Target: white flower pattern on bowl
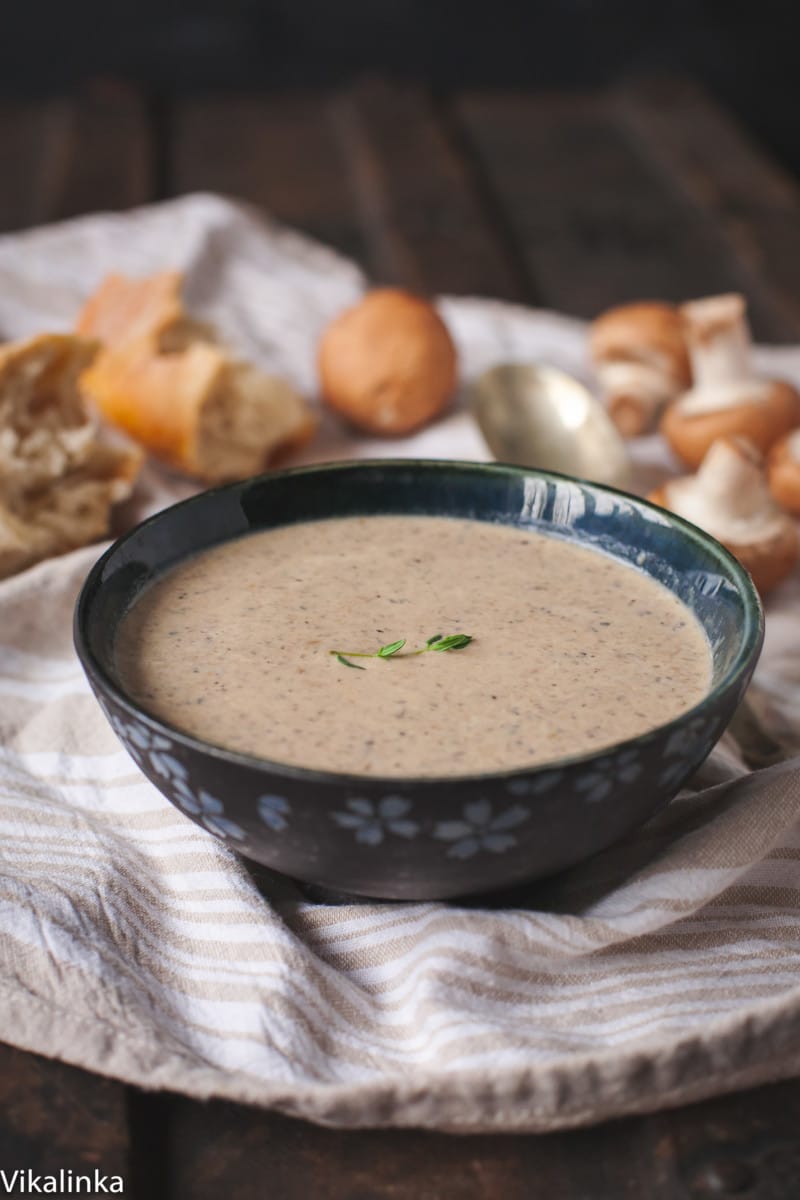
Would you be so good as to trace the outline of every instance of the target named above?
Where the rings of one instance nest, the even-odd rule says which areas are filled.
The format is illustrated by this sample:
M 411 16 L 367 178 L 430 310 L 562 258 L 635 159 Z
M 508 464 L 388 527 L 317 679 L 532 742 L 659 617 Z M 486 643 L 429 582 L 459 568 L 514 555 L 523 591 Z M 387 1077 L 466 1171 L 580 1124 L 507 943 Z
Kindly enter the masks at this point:
M 684 756 L 692 752 L 700 742 L 710 742 L 716 737 L 717 725 L 717 718 L 696 717 L 674 731 L 670 736 L 664 748 L 664 757 L 669 758 L 675 755 Z
M 188 768 L 175 757 L 173 741 L 137 722 L 127 721 L 117 714 L 107 713 L 110 723 L 137 765 L 169 782 L 176 804 L 212 834 L 225 839 L 244 840 L 246 835 L 241 826 L 226 816 L 223 801 L 201 788 L 196 793 L 190 785 Z M 513 832 L 530 817 L 530 810 L 517 804 L 494 814 L 490 800 L 483 798 L 464 804 L 461 818 L 436 822 L 432 832 L 433 838 L 448 843 L 447 858 L 466 860 L 483 851 L 499 855 L 518 845 L 518 837 Z M 375 801 L 362 797 L 346 799 L 346 810 L 330 814 L 340 829 L 352 832 L 357 843 L 372 847 L 380 845 L 390 836 L 406 839 L 416 838 L 423 826 L 409 816 L 413 803 L 400 795 L 388 795 Z M 612 797 L 616 786 L 634 783 L 644 769 L 638 747 L 600 760 L 570 784 L 586 803 L 594 804 Z M 663 750 L 663 765 L 657 781 L 659 788 L 672 788 L 685 772 L 686 757 L 701 745 L 711 747 L 720 732 L 718 718 L 697 717 L 671 734 Z M 565 781 L 565 771 L 557 769 L 511 779 L 506 785 L 507 794 L 516 797 L 538 796 L 549 792 Z M 272 832 L 279 833 L 287 829 L 292 808 L 284 796 L 268 792 L 256 801 L 259 818 Z
M 110 722 L 116 733 L 125 741 L 127 749 L 138 765 L 143 766 L 146 758 L 152 771 L 171 783 L 176 803 L 184 812 L 198 818 L 200 823 L 211 833 L 223 838 L 244 839 L 245 834 L 240 825 L 224 816 L 224 803 L 201 788 L 196 794 L 191 788 L 188 781 L 189 773 L 187 768 L 170 753 L 174 748 L 173 742 L 162 735 L 150 732 L 144 725 L 127 722 L 115 714 L 108 714 Z
M 518 777 L 509 781 L 506 786 L 506 791 L 513 796 L 521 796 L 540 795 L 552 789 L 562 781 L 564 775 L 563 771 L 557 770 L 548 772 L 532 778 L 526 777 Z
M 376 804 L 366 798 L 353 798 L 346 801 L 348 812 L 337 812 L 330 814 L 339 827 L 355 831 L 355 840 L 362 844 L 373 846 L 381 844 L 387 833 L 407 839 L 415 837 L 420 829 L 416 821 L 408 819 L 407 815 L 412 807 L 409 801 L 399 796 L 388 796 L 380 799 Z
M 188 779 L 188 771 L 186 767 L 171 755 L 162 750 L 154 750 L 149 753 L 149 758 L 152 769 L 164 778 L 171 780 L 180 779 L 184 781 Z
M 290 811 L 290 805 L 284 797 L 274 794 L 266 794 L 261 796 L 257 802 L 257 806 L 260 818 L 273 832 L 280 832 L 287 828 Z
M 461 819 L 439 822 L 434 829 L 434 838 L 454 843 L 447 849 L 447 857 L 462 859 L 470 858 L 482 849 L 494 853 L 503 853 L 517 844 L 517 837 L 508 831 L 516 828 L 529 818 L 530 814 L 526 808 L 518 805 L 513 806 L 494 816 L 490 800 L 480 799 L 464 805 Z
M 718 718 L 695 717 L 684 726 L 675 730 L 670 736 L 664 748 L 665 765 L 658 777 L 657 783 L 659 787 L 670 788 L 676 786 L 686 771 L 686 759 L 697 747 L 702 746 L 705 753 L 712 748 L 721 731 Z
M 195 794 L 182 779 L 173 782 L 176 801 L 184 812 L 194 817 L 210 832 L 222 838 L 244 839 L 245 834 L 242 828 L 224 815 L 224 803 L 201 788 Z
M 109 721 L 116 733 L 121 737 L 133 743 L 135 747 L 141 750 L 149 749 L 155 746 L 159 749 L 171 749 L 171 743 L 165 738 L 160 735 L 152 734 L 146 727 L 135 722 L 127 722 L 116 714 L 107 713 Z
M 576 781 L 575 788 L 580 793 L 584 793 L 584 801 L 591 804 L 601 802 L 611 795 L 615 784 L 628 784 L 634 782 L 642 772 L 642 765 L 637 749 L 623 751 L 619 756 L 602 759 Z

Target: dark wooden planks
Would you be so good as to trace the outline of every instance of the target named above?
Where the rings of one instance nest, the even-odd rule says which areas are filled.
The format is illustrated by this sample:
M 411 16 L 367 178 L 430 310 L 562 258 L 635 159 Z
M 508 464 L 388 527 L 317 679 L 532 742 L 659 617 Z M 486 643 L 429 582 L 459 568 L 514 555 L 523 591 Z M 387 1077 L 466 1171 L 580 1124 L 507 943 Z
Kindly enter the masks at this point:
M 771 303 L 757 271 L 727 235 L 717 205 L 688 192 L 684 179 L 664 168 L 658 143 L 662 133 L 654 128 L 650 142 L 615 95 L 467 95 L 453 109 L 509 223 L 541 302 L 589 318 L 610 304 L 655 296 L 674 301 L 727 290 L 744 290 L 750 295 L 757 333 L 763 336 L 786 336 L 790 329 L 776 305 Z M 702 97 L 697 95 L 694 109 L 703 111 Z M 684 122 L 691 126 L 693 114 L 684 113 Z
M 63 169 L 63 149 L 69 125 L 69 105 L 61 100 L 28 102 L 3 99 L 0 103 L 0 160 L 4 165 L 0 187 L 0 232 L 15 230 L 47 220 L 54 182 Z
M 662 1115 L 665 1133 L 664 1151 L 674 1161 L 676 1173 L 687 1195 L 694 1200 L 722 1200 L 726 1197 L 741 1197 L 745 1200 L 792 1200 L 797 1195 L 800 1176 L 800 1082 L 793 1080 L 719 1098 Z
M 97 1170 L 106 1175 L 121 1175 L 127 1183 L 129 1168 L 129 1151 L 124 1085 L 95 1076 L 71 1066 L 0 1045 L 0 1165 L 8 1176 L 15 1170 L 31 1170 L 36 1174 L 55 1174 L 61 1169 L 86 1174 Z
M 653 1151 L 648 1129 L 633 1139 L 626 1125 L 546 1137 L 473 1135 L 464 1137 L 409 1130 L 383 1131 L 339 1131 L 316 1127 L 273 1114 L 248 1111 L 216 1102 L 202 1109 L 177 1101 L 174 1115 L 171 1192 L 175 1200 L 206 1200 L 229 1193 L 239 1200 L 261 1200 L 267 1187 L 282 1200 L 303 1200 L 310 1196 L 324 1196 L 326 1200 L 350 1200 L 355 1197 L 390 1197 L 394 1200 L 481 1200 L 491 1196 L 510 1200 L 529 1200 L 531 1196 L 631 1200 L 654 1194 L 641 1187 L 653 1178 L 651 1167 Z
M 244 97 L 216 96 L 177 102 L 172 119 L 170 190 L 177 192 L 209 188 L 246 199 L 357 259 L 375 281 L 410 287 L 425 292 L 474 292 L 519 299 L 522 291 L 505 248 L 484 213 L 472 180 L 427 97 L 419 89 L 372 82 L 341 93 L 294 97 Z
M 543 302 L 588 317 L 611 303 L 651 296 L 676 300 L 708 289 L 728 289 L 736 283 L 730 264 L 720 255 L 710 262 L 703 230 L 693 223 L 687 206 L 676 205 L 659 180 L 624 137 L 599 97 L 503 95 L 464 98 L 456 107 L 488 177 L 502 204 Z
M 73 96 L 56 100 L 0 101 L 0 161 L 12 166 L 4 171 L 0 188 L 0 231 L 7 231 L 98 210 L 126 208 L 154 198 L 154 164 L 147 106 L 139 94 L 125 85 L 108 82 L 90 86 Z
M 318 1128 L 277 1115 L 218 1102 L 200 1106 L 176 1097 L 172 1107 L 169 1194 L 176 1200 L 207 1200 L 225 1194 L 255 1200 L 268 1191 L 284 1200 L 320 1195 L 330 1200 L 385 1196 L 397 1200 L 480 1200 L 496 1196 L 508 1200 L 529 1200 L 531 1196 L 569 1200 L 717 1200 L 742 1196 L 749 1200 L 790 1200 L 800 1176 L 800 1087 L 795 1083 L 782 1083 L 648 1117 L 629 1119 L 582 1130 L 546 1135 L 458 1136 L 412 1131 L 340 1131 Z
M 523 274 L 515 267 L 514 256 L 488 214 L 475 179 L 431 101 L 419 88 L 370 81 L 341 96 L 334 109 L 334 126 L 349 166 L 355 202 L 364 227 L 372 273 L 379 280 L 401 284 L 432 294 L 445 292 L 481 294 L 509 300 L 522 300 L 526 290 Z
M 330 101 L 325 95 L 309 96 L 214 95 L 177 100 L 169 117 L 168 188 L 175 193 L 199 190 L 216 191 L 258 205 L 277 218 L 295 226 L 362 262 L 367 252 L 362 230 L 354 208 L 347 169 L 332 130 Z
M 99 81 L 83 89 L 70 103 L 68 128 L 60 173 L 53 182 L 48 219 L 61 219 L 89 212 L 124 209 L 156 200 L 156 149 L 150 106 L 143 94 L 128 85 L 111 81 Z
M 614 109 L 636 138 L 640 153 L 658 169 L 666 185 L 682 193 L 699 213 L 712 213 L 717 230 L 740 267 L 748 291 L 758 310 L 756 317 L 764 336 L 793 341 L 800 339 L 800 185 L 764 154 L 708 95 L 686 80 L 663 79 L 639 82 L 618 90 L 613 97 Z

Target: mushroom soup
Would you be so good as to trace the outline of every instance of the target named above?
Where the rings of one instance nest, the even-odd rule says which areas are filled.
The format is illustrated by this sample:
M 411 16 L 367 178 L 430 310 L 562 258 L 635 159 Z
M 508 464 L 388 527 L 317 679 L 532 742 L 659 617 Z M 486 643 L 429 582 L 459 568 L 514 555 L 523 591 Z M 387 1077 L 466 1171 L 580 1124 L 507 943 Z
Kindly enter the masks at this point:
M 385 777 L 457 776 L 520 768 L 600 749 L 664 724 L 703 699 L 711 679 L 710 647 L 697 620 L 667 589 L 640 571 L 594 549 L 533 531 L 469 520 L 439 517 L 371 516 L 311 521 L 257 532 L 212 548 L 177 565 L 143 592 L 123 621 L 116 646 L 117 668 L 126 688 L 144 708 L 179 729 L 225 748 L 306 768 Z M 473 640 L 447 649 L 447 636 L 465 634 Z M 384 658 L 369 656 L 404 639 L 406 643 Z

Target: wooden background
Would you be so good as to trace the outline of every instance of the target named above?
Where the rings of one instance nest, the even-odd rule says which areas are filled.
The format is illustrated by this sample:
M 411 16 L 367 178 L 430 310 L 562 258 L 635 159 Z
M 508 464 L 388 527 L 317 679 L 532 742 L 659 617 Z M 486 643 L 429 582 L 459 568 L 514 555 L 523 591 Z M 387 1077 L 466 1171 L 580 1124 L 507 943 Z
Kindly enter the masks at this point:
M 400 81 L 423 83 L 442 94 L 457 89 L 588 89 L 609 85 L 637 74 L 665 72 L 690 75 L 718 98 L 775 156 L 800 176 L 800 144 L 795 119 L 800 100 L 795 31 L 797 6 L 789 0 L 687 0 L 652 3 L 630 0 L 494 0 L 486 5 L 445 0 L 110 0 L 28 0 L 4 7 L 0 57 L 0 90 L 10 94 L 63 90 L 99 74 L 123 77 L 166 94 L 210 88 L 271 90 L 348 84 L 368 71 Z
M 8 230 L 97 210 L 123 208 L 191 190 L 212 190 L 246 199 L 359 260 L 373 279 L 427 291 L 478 294 L 554 308 L 588 318 L 612 303 L 650 296 L 674 301 L 730 289 L 746 292 L 756 337 L 781 341 L 800 340 L 800 228 L 797 184 L 694 83 L 664 77 L 579 95 L 559 92 L 459 92 L 441 100 L 422 87 L 373 80 L 340 89 L 279 93 L 202 93 L 164 97 L 123 82 L 97 81 L 67 95 L 0 101 L 0 160 L 9 168 L 0 175 L 0 229 Z

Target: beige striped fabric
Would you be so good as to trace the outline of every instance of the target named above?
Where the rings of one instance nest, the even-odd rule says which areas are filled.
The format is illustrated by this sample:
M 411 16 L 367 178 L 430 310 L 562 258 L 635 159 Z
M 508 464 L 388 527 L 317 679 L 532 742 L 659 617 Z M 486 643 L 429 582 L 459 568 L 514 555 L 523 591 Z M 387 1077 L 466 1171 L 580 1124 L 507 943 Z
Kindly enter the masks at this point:
M 800 759 L 749 772 L 729 735 L 690 788 L 655 820 L 587 864 L 493 904 L 383 904 L 326 897 L 246 863 L 167 803 L 123 751 L 88 690 L 71 646 L 71 610 L 98 547 L 37 566 L 0 586 L 0 1038 L 147 1087 L 243 1100 L 341 1126 L 417 1125 L 456 1130 L 545 1130 L 664 1106 L 800 1071 Z M 310 325 L 281 344 L 297 380 L 308 379 L 313 329 L 362 285 L 355 268 L 214 198 L 200 197 L 126 216 L 81 222 L 0 241 L 0 328 L 13 335 L 74 308 L 94 278 L 112 267 L 167 265 L 184 265 L 206 304 L 253 337 L 261 285 L 244 267 L 271 262 L 265 311 L 292 324 L 303 307 Z M 546 354 L 573 370 L 584 370 L 582 329 L 573 321 L 476 300 L 448 300 L 442 307 L 458 338 L 466 373 L 495 358 Z M 795 579 L 770 603 L 766 648 L 752 696 L 755 710 L 788 755 L 800 745 L 800 583 Z M 408 454 L 484 455 L 462 412 L 398 448 Z M 129 520 L 187 489 L 151 468 Z M 661 448 L 645 439 L 637 450 L 642 487 L 665 474 Z M 332 428 L 314 448 L 320 459 L 376 449 L 347 442 Z M 776 352 L 797 376 L 800 356 Z M 267 338 L 258 351 L 264 362 L 277 362 Z M 93 279 L 77 274 L 80 247 Z M 284 312 L 275 279 L 287 292 Z

